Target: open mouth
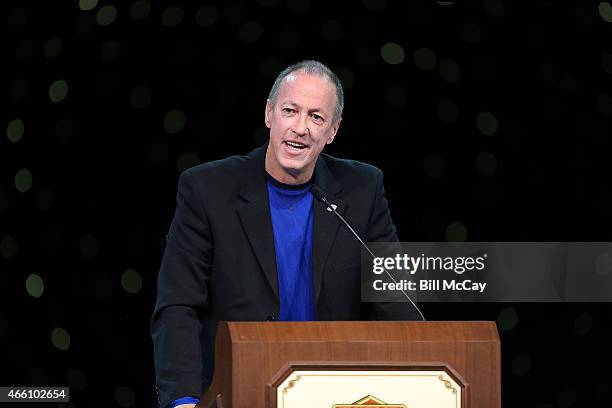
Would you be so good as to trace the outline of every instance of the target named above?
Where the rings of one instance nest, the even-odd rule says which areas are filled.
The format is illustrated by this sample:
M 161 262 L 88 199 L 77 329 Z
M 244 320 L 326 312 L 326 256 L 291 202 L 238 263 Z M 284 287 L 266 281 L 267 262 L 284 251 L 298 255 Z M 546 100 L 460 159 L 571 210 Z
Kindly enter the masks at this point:
M 298 142 L 288 141 L 284 141 L 283 143 L 291 149 L 300 150 L 302 150 L 308 147 L 307 145 Z

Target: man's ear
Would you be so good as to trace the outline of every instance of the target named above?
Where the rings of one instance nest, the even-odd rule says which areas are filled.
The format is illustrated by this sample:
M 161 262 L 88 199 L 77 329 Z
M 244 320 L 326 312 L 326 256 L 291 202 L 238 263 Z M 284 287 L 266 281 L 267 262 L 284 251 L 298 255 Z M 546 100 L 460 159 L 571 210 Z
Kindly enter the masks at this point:
M 340 125 L 340 123 L 342 119 L 340 117 L 333 126 L 331 130 L 331 135 L 326 144 L 330 144 L 334 140 Z
M 267 99 L 265 111 L 265 124 L 267 128 L 271 128 L 271 120 L 273 112 L 273 105 L 270 99 Z

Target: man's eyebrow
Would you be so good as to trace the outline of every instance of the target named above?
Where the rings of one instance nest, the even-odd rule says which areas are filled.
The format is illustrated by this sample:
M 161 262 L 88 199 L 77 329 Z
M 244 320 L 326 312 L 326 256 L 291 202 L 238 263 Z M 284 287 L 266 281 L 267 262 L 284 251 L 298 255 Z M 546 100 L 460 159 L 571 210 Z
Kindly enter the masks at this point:
M 325 111 L 321 108 L 312 108 L 307 111 L 310 113 L 316 112 L 325 115 Z M 280 104 L 283 105 L 289 105 L 293 107 L 299 107 L 301 106 L 292 101 L 284 101 Z

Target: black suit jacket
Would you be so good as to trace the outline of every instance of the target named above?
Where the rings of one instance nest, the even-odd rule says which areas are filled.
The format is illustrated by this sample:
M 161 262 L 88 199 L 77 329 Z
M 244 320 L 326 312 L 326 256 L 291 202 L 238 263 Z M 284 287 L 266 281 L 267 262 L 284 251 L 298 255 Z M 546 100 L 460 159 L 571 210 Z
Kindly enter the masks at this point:
M 280 308 L 273 232 L 270 215 L 264 163 L 267 144 L 244 156 L 236 156 L 196 166 L 182 173 L 179 182 L 176 211 L 168 235 L 158 280 L 158 293 L 151 327 L 154 346 L 157 385 L 162 408 L 177 398 L 191 395 L 199 397 L 211 380 L 213 364 L 213 341 L 218 321 L 242 321 L 275 320 Z M 318 320 L 403 319 L 420 319 L 416 310 L 406 303 L 366 304 L 360 303 L 360 247 L 357 241 L 324 204 L 315 200 L 313 228 L 313 283 Z M 398 241 L 384 192 L 382 172 L 375 167 L 355 161 L 338 159 L 322 153 L 316 163 L 313 180 L 365 241 Z

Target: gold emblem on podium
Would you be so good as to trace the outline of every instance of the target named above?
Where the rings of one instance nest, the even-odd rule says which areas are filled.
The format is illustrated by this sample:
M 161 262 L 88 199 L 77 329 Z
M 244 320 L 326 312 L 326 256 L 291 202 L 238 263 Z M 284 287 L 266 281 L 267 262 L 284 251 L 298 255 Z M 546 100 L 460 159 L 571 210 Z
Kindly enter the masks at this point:
M 367 396 L 353 403 L 349 404 L 336 404 L 331 408 L 407 408 L 404 404 L 388 404 L 381 400 L 370 395 Z

